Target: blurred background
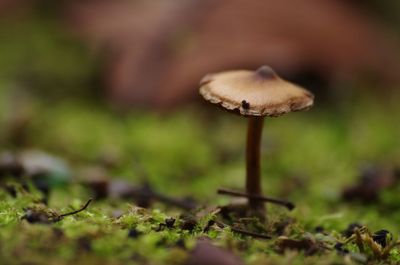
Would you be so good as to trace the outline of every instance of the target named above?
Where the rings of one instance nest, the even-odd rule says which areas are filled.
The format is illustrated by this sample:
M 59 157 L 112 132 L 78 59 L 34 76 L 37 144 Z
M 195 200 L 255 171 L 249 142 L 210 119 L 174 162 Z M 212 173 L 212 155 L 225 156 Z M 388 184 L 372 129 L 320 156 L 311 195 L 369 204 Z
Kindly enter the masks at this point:
M 323 197 L 329 201 L 339 198 L 344 185 L 355 181 L 360 167 L 371 164 L 392 168 L 400 162 L 398 91 L 400 63 L 400 1 L 358 0 L 176 0 L 172 1 L 122 0 L 55 1 L 45 0 L 0 0 L 0 144 L 3 151 L 18 153 L 28 149 L 40 149 L 60 156 L 73 165 L 74 176 L 85 176 L 86 172 L 135 179 L 145 179 L 163 191 L 187 192 L 188 187 L 199 197 L 209 198 L 216 195 L 209 191 L 225 184 L 242 187 L 244 179 L 243 155 L 246 121 L 207 105 L 198 94 L 198 82 L 206 73 L 231 69 L 255 69 L 264 64 L 271 65 L 280 75 L 309 89 L 316 95 L 316 105 L 310 112 L 287 115 L 283 118 L 267 120 L 263 147 L 265 188 L 268 193 L 296 199 L 301 197 L 305 189 L 313 189 L 309 201 Z M 287 176 L 289 190 L 281 190 L 282 176 Z M 89 165 L 98 170 L 81 170 Z
M 364 0 L 55 0 L 0 0 L 0 210 L 1 214 L 0 255 L 11 264 L 23 259 L 26 264 L 67 264 L 60 257 L 74 264 L 89 264 L 85 258 L 94 253 L 101 264 L 130 264 L 134 258 L 132 249 L 138 248 L 147 264 L 167 264 L 147 262 L 160 256 L 159 233 L 149 226 L 140 238 L 127 242 L 127 231 L 116 225 L 119 217 L 137 205 L 152 209 L 152 213 L 160 218 L 153 220 L 158 226 L 167 217 L 178 217 L 185 210 L 194 206 L 227 205 L 232 199 L 216 195 L 217 188 L 244 189 L 246 119 L 223 111 L 205 102 L 198 92 L 198 82 L 206 73 L 234 69 L 255 69 L 264 64 L 272 66 L 280 76 L 306 87 L 315 94 L 315 106 L 307 112 L 291 113 L 282 117 L 265 119 L 262 147 L 262 185 L 266 195 L 293 201 L 297 207 L 291 212 L 272 206 L 268 207 L 269 218 L 284 220 L 281 231 L 289 224 L 297 231 L 339 233 L 351 224 L 366 225 L 373 231 L 385 229 L 399 235 L 400 153 L 400 1 Z M 28 206 L 43 202 L 50 208 L 66 212 L 80 208 L 89 197 L 96 198 L 82 218 L 72 218 L 53 226 L 31 226 L 20 220 Z M 254 253 L 274 257 L 273 250 L 255 240 Z M 127 219 L 141 221 L 135 211 Z M 248 240 L 236 244 L 240 253 Z M 165 247 L 164 253 L 175 256 L 170 247 Z M 227 247 L 231 248 L 231 237 L 226 237 Z M 291 263 L 291 253 L 282 260 Z M 246 258 L 255 261 L 250 251 Z
M 165 1 L 125 0 L 109 1 L 99 0 L 81 1 L 1 0 L 0 5 L 1 24 L 0 69 L 2 87 L 11 87 L 60 99 L 67 97 L 84 97 L 101 99 L 120 107 L 164 108 L 198 100 L 197 91 L 198 80 L 208 72 L 240 68 L 254 69 L 263 64 L 269 64 L 287 79 L 301 83 L 317 93 L 326 94 L 339 93 L 345 83 L 366 80 L 380 83 L 376 87 L 386 93 L 386 87 L 399 83 L 399 19 L 400 5 L 395 1 L 320 0 L 272 1 L 187 0 Z

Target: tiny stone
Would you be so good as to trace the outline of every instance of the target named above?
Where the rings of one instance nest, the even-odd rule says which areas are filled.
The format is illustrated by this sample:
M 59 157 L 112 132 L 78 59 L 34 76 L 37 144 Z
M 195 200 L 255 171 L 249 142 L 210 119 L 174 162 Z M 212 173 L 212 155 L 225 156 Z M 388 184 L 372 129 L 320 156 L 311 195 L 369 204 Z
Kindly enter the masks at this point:
M 344 248 L 344 244 L 342 243 L 338 243 L 334 245 L 335 250 L 339 253 L 337 254 L 344 255 L 349 254 L 349 250 L 348 250 Z
M 391 238 L 391 233 L 387 230 L 383 229 L 376 232 L 372 235 L 373 240 L 377 243 L 383 247 L 386 247 L 387 243 L 387 240 Z
M 134 239 L 139 237 L 142 233 L 134 228 L 133 228 L 129 230 L 128 235 L 129 238 L 133 238 Z
M 182 230 L 186 230 L 191 231 L 196 227 L 197 223 L 198 222 L 194 219 L 192 218 L 188 218 L 182 223 L 181 228 Z
M 353 235 L 356 229 L 360 228 L 363 226 L 358 223 L 351 223 L 347 228 L 346 230 L 341 233 L 347 238 Z
M 171 228 L 174 226 L 175 220 L 174 218 L 167 218 L 165 221 L 165 223 L 166 227 Z
M 322 226 L 319 226 L 315 227 L 315 232 L 319 233 L 323 233 L 324 232 L 324 228 Z
M 176 247 L 184 249 L 186 249 L 185 242 L 181 237 L 176 243 Z

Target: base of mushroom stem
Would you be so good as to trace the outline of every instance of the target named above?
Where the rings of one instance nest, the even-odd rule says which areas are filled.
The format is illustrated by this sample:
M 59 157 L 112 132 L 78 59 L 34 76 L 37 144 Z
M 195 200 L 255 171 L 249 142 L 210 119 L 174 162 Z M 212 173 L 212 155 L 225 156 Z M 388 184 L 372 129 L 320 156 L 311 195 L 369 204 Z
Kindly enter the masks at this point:
M 221 205 L 219 214 L 221 215 L 223 219 L 231 221 L 237 221 L 238 219 L 245 218 L 257 218 L 262 222 L 266 221 L 266 211 L 265 207 L 255 208 L 250 208 L 247 202 L 245 201 L 241 201 L 243 202 L 233 202 L 227 205 L 222 206 Z
M 259 201 L 260 203 L 258 207 L 249 207 L 252 208 L 260 208 L 261 211 L 264 208 L 262 204 L 263 203 L 271 203 L 282 206 L 286 207 L 289 211 L 295 208 L 295 205 L 289 201 L 273 198 L 268 197 L 260 195 L 254 195 L 242 192 L 227 189 L 223 189 L 221 188 L 217 190 L 217 193 L 221 195 L 225 195 L 233 197 L 240 197 L 250 199 L 254 202 L 255 201 Z

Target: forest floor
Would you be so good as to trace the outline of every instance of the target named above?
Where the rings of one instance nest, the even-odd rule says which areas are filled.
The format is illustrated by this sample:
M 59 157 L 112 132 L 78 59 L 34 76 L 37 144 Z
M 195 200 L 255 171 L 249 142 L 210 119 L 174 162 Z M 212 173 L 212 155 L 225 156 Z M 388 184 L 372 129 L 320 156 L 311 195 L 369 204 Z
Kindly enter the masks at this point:
M 0 158 L 0 263 L 5 264 L 212 264 L 203 259 L 209 257 L 218 264 L 241 264 L 234 256 L 238 257 L 246 264 L 353 264 L 400 263 L 400 249 L 395 247 L 387 254 L 383 252 L 396 240 L 400 230 L 399 194 L 400 190 L 400 127 L 398 102 L 394 99 L 379 99 L 367 96 L 326 107 L 316 106 L 308 112 L 291 114 L 278 118 L 266 119 L 262 149 L 262 172 L 264 193 L 269 196 L 287 199 L 297 206 L 291 211 L 275 205 L 267 205 L 267 218 L 264 222 L 251 217 L 243 218 L 230 215 L 225 208 L 235 199 L 216 194 L 217 188 L 244 189 L 244 156 L 246 125 L 245 119 L 213 108 L 202 110 L 200 106 L 187 107 L 166 115 L 147 112 L 136 112 L 119 114 L 97 104 L 67 100 L 53 104 L 47 100 L 37 98 L 18 101 L 18 106 L 12 105 L 9 94 L 2 93 L 1 102 L 0 131 L 2 152 Z M 90 198 L 94 198 L 85 210 L 75 214 L 61 215 L 80 209 Z

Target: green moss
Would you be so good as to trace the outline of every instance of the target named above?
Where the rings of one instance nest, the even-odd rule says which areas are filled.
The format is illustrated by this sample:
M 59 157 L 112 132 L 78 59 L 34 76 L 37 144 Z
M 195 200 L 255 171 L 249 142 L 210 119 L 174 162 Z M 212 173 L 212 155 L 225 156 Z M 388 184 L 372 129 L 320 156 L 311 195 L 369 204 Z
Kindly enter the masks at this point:
M 384 228 L 398 234 L 399 213 L 393 210 L 398 200 L 398 188 L 382 192 L 380 204 L 365 205 L 354 203 L 350 204 L 340 201 L 340 189 L 354 181 L 363 162 L 370 161 L 385 165 L 392 165 L 400 161 L 399 140 L 400 129 L 395 115 L 386 115 L 387 111 L 396 112 L 390 104 L 385 105 L 361 100 L 355 109 L 348 109 L 348 115 L 339 118 L 332 115 L 329 109 L 300 114 L 289 115 L 280 119 L 269 119 L 264 133 L 263 158 L 263 184 L 267 194 L 277 196 L 284 194 L 298 206 L 291 212 L 269 205 L 269 218 L 266 227 L 250 220 L 242 220 L 237 224 L 240 228 L 271 234 L 272 240 L 253 239 L 213 225 L 205 234 L 202 230 L 215 215 L 205 212 L 198 218 L 196 227 L 192 232 L 181 229 L 180 210 L 167 207 L 160 202 L 152 209 L 143 209 L 119 200 L 96 201 L 85 211 L 52 224 L 32 224 L 21 220 L 26 208 L 36 204 L 42 199 L 42 195 L 30 185 L 30 193 L 21 188 L 17 180 L 12 182 L 18 191 L 15 199 L 2 189 L 0 195 L 0 243 L 2 260 L 13 262 L 25 262 L 28 255 L 33 262 L 42 263 L 72 264 L 83 258 L 94 264 L 105 262 L 112 264 L 177 264 L 183 261 L 195 244 L 197 238 L 206 236 L 212 239 L 215 244 L 228 249 L 240 256 L 249 264 L 330 264 L 343 261 L 343 257 L 330 250 L 316 256 L 306 257 L 302 253 L 288 252 L 282 255 L 277 254 L 275 244 L 276 232 L 285 220 L 288 224 L 281 232 L 295 239 L 308 232 L 332 246 L 331 239 L 342 240 L 340 232 L 353 222 L 358 222 L 369 226 L 372 231 Z M 136 182 L 146 177 L 159 192 L 173 196 L 192 195 L 203 205 L 215 205 L 229 202 L 228 198 L 216 197 L 215 190 L 222 186 L 241 188 L 244 180 L 243 149 L 246 125 L 244 119 L 219 113 L 213 121 L 203 120 L 208 125 L 207 129 L 199 122 L 202 118 L 192 109 L 180 114 L 171 114 L 166 118 L 147 113 L 135 113 L 122 117 L 96 106 L 66 101 L 53 107 L 50 111 L 44 102 L 36 101 L 33 121 L 28 128 L 30 141 L 36 147 L 51 151 L 66 159 L 73 170 L 89 164 L 99 164 L 101 155 L 110 151 L 118 158 L 116 166 L 105 170 L 112 175 L 123 175 L 127 180 Z M 49 200 L 49 207 L 60 214 L 79 208 L 92 195 L 76 181 L 52 190 Z M 173 228 L 159 227 L 169 216 L 177 219 Z M 291 188 L 287 179 L 293 179 L 293 174 L 301 174 L 298 185 Z M 392 262 L 399 262 L 399 251 L 395 248 L 388 259 Z M 128 238 L 129 229 L 136 229 L 140 235 L 135 238 Z M 314 230 L 316 226 L 322 226 L 328 235 L 316 234 Z M 113 210 L 121 210 L 124 214 L 120 218 L 111 217 Z M 359 249 L 352 243 L 346 247 L 357 254 Z M 179 247 L 182 242 L 186 249 Z M 224 137 L 228 131 L 230 136 Z
M 343 202 L 340 198 L 342 188 L 356 181 L 361 166 L 371 163 L 385 167 L 400 166 L 400 132 L 398 96 L 394 93 L 391 100 L 368 96 L 344 100 L 339 106 L 317 107 L 306 113 L 295 113 L 276 119 L 266 119 L 263 138 L 262 155 L 263 188 L 267 195 L 286 198 L 296 203 L 296 208 L 291 212 L 268 205 L 268 222 L 264 225 L 252 219 L 235 220 L 238 227 L 272 235 L 272 240 L 255 239 L 232 232 L 229 227 L 211 226 L 207 232 L 203 232 L 209 221 L 217 217 L 206 209 L 229 203 L 230 198 L 217 196 L 215 192 L 218 187 L 244 188 L 244 151 L 246 127 L 245 119 L 216 110 L 208 116 L 197 106 L 184 108 L 167 115 L 136 111 L 122 115 L 111 111 L 101 103 L 92 100 L 72 99 L 78 95 L 91 95 L 88 88 L 96 69 L 96 60 L 67 34 L 59 30 L 59 22 L 44 16 L 33 14 L 25 22 L 10 21 L 9 27 L 0 26 L 0 36 L 7 36 L 7 41 L 0 41 L 0 146 L 16 152 L 27 147 L 41 149 L 59 156 L 66 160 L 74 177 L 69 182 L 51 189 L 48 206 L 40 206 L 43 210 L 64 213 L 80 208 L 93 194 L 76 180 L 84 178 L 81 169 L 93 165 L 100 167 L 111 177 L 118 177 L 136 183 L 146 179 L 158 192 L 171 196 L 192 196 L 204 207 L 202 212 L 192 213 L 197 223 L 192 232 L 181 228 L 183 222 L 182 211 L 159 202 L 150 209 L 139 208 L 131 201 L 105 199 L 94 201 L 87 210 L 50 224 L 33 224 L 21 219 L 28 207 L 37 207 L 44 196 L 29 183 L 29 191 L 23 189 L 18 179 L 1 178 L 2 186 L 6 183 L 15 187 L 16 198 L 0 187 L 0 260 L 5 264 L 181 264 L 200 237 L 210 237 L 215 245 L 228 249 L 250 264 L 341 264 L 348 258 L 328 250 L 315 256 L 305 256 L 303 252 L 288 251 L 283 254 L 277 254 L 275 242 L 280 233 L 291 238 L 299 238 L 308 234 L 332 247 L 332 240 L 344 240 L 341 233 L 350 223 L 357 222 L 368 226 L 371 230 L 388 229 L 395 235 L 399 235 L 400 214 L 397 210 L 399 187 L 383 191 L 380 195 L 380 202 L 370 205 Z M 400 251 L 394 248 L 388 262 L 400 263 Z M 172 228 L 161 226 L 170 216 L 177 220 Z M 103 165 L 102 158 L 109 155 L 115 160 L 112 166 Z M 22 145 L 14 139 L 16 130 L 25 137 Z M 354 253 L 360 253 L 355 244 L 345 246 Z M 139 233 L 136 238 L 128 236 L 130 229 L 134 229 Z M 323 226 L 325 234 L 315 232 L 316 226 Z M 112 216 L 117 209 L 123 213 L 119 218 Z

